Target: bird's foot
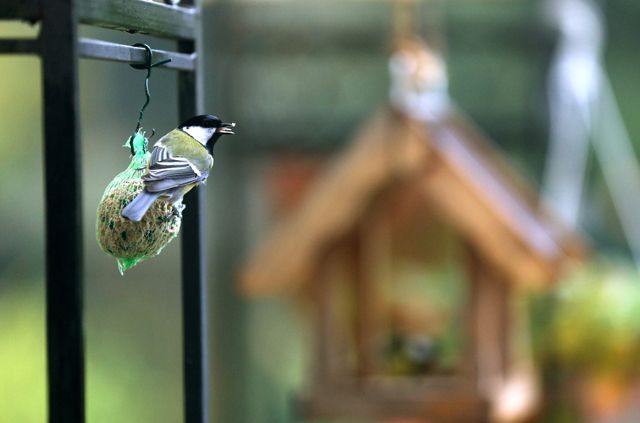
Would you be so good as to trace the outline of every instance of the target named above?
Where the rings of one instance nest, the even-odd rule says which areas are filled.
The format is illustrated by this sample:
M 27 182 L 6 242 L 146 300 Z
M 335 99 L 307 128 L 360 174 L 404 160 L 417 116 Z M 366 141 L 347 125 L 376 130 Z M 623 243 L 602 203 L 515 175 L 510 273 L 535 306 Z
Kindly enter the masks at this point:
M 182 213 L 186 206 L 180 202 L 173 205 L 173 214 L 179 218 L 180 219 L 182 219 Z

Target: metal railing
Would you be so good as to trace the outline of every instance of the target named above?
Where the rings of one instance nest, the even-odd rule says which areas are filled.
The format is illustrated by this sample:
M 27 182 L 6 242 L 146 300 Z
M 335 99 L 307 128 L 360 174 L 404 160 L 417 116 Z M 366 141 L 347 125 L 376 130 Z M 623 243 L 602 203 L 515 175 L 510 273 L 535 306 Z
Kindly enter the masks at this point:
M 83 58 L 136 63 L 145 62 L 145 49 L 93 39 L 78 38 L 77 29 L 80 24 L 123 30 L 132 33 L 142 33 L 177 41 L 176 51 L 153 51 L 158 59 L 173 59 L 163 67 L 178 71 L 179 118 L 184 119 L 202 112 L 202 76 L 201 7 L 198 0 L 183 0 L 177 7 L 145 0 L 3 0 L 0 4 L 0 20 L 22 20 L 41 24 L 39 36 L 34 39 L 0 39 L 0 53 L 35 54 L 42 58 L 46 228 L 46 309 L 48 418 L 50 423 L 79 423 L 85 421 L 85 369 L 83 323 L 83 267 L 81 197 L 81 169 L 78 94 L 78 59 Z M 186 423 L 203 423 L 208 421 L 206 273 L 204 254 L 203 220 L 204 190 L 198 188 L 184 198 L 190 212 L 185 214 L 182 226 L 182 286 L 184 369 L 184 411 Z M 64 219 L 58 216 L 60 209 L 65 211 Z

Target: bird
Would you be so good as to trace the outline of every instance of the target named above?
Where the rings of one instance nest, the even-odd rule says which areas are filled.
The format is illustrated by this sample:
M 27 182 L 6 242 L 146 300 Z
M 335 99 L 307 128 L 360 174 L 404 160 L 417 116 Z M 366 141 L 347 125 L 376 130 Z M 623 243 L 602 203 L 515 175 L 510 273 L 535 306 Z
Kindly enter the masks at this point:
M 199 115 L 186 120 L 177 127 L 159 139 L 154 145 L 146 171 L 142 178 L 144 188 L 131 202 L 122 209 L 121 215 L 131 221 L 138 222 L 142 220 L 147 211 L 158 198 L 162 198 L 172 203 L 179 216 L 184 208 L 182 201 L 183 196 L 194 187 L 206 181 L 214 162 L 213 155 L 213 147 L 222 135 L 234 135 L 235 123 L 224 123 L 217 116 L 209 115 Z

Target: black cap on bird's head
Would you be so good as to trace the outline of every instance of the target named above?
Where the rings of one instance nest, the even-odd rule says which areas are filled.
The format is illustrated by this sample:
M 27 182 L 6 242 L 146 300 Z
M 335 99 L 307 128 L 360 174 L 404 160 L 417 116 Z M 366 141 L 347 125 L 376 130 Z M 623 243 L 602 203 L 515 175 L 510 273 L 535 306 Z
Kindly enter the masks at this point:
M 199 115 L 188 119 L 180 124 L 178 128 L 187 133 L 197 140 L 205 146 L 212 149 L 217 140 L 223 135 L 228 134 L 233 135 L 234 133 L 235 123 L 226 123 L 221 121 L 218 117 L 211 115 Z

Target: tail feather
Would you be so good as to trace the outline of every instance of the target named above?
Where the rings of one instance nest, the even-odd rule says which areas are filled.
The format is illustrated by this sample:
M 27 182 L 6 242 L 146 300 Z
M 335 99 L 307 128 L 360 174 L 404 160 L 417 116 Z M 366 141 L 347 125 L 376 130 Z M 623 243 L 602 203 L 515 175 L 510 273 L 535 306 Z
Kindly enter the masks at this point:
M 162 193 L 158 192 L 150 193 L 145 189 L 125 207 L 123 209 L 121 213 L 123 217 L 136 222 L 140 221 L 144 216 L 149 208 Z

